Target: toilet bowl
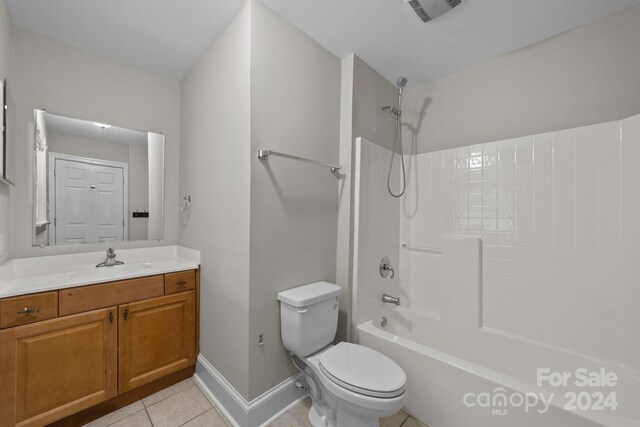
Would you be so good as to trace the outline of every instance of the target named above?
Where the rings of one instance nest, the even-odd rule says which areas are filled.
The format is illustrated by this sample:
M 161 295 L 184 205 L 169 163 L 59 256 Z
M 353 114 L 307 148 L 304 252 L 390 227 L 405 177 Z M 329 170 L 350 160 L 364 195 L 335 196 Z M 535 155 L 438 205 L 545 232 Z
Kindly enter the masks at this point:
M 313 404 L 309 412 L 309 422 L 314 427 L 379 427 L 379 418 L 391 416 L 400 410 L 406 401 L 406 375 L 403 369 L 391 359 L 378 351 L 356 344 L 344 342 L 332 345 L 337 327 L 338 299 L 342 289 L 337 286 L 323 281 L 278 293 L 281 307 L 281 330 L 284 347 L 305 363 L 304 373 Z
M 310 412 L 310 421 L 313 427 L 351 426 L 355 427 L 378 426 L 379 418 L 391 416 L 400 410 L 406 402 L 406 374 L 395 362 L 377 351 L 358 345 L 344 342 L 334 346 L 330 346 L 308 357 L 302 359 L 307 366 L 307 374 L 313 376 L 320 388 L 319 404 L 312 407 L 318 416 L 316 420 Z M 323 416 L 327 419 L 326 423 L 318 422 Z

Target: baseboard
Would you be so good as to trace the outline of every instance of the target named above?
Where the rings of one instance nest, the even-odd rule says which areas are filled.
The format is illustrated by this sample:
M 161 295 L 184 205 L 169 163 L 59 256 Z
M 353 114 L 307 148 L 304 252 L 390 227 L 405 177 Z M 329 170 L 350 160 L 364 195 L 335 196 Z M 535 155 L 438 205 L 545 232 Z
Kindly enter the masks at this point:
M 194 380 L 208 398 L 216 405 L 231 424 L 235 427 L 258 427 L 267 425 L 287 410 L 306 397 L 304 391 L 297 389 L 295 384 L 302 374 L 291 377 L 251 401 L 247 401 L 200 353 L 197 360 Z

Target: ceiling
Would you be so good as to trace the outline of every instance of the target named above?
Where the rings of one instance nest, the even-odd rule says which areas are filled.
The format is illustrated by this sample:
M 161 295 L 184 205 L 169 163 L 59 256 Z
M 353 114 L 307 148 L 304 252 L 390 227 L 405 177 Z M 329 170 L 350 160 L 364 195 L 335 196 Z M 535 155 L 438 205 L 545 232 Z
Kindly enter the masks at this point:
M 462 70 L 489 59 L 535 43 L 634 5 L 640 4 L 640 0 L 466 0 L 451 12 L 426 24 L 418 20 L 404 0 L 258 0 L 305 32 L 340 58 L 354 52 L 390 81 L 394 82 L 399 74 L 408 77 L 410 86 Z M 29 30 L 113 59 L 156 73 L 181 79 L 197 60 L 206 47 L 217 37 L 240 10 L 246 0 L 6 0 L 14 24 Z
M 47 130 L 47 132 L 61 133 L 83 138 L 129 145 L 147 146 L 148 138 L 148 133 L 146 132 L 111 126 L 95 122 L 61 116 L 49 113 L 44 113 Z
M 247 0 L 6 0 L 13 24 L 31 31 L 115 60 L 155 73 L 181 79 L 195 63 L 205 49 L 224 29 L 239 12 Z
M 460 71 L 487 60 L 535 43 L 634 5 L 640 4 L 640 0 L 462 0 L 462 4 L 446 14 L 428 23 L 422 23 L 403 0 L 259 0 L 312 37 L 341 59 L 352 51 L 392 83 L 400 75 L 407 76 L 410 86 Z

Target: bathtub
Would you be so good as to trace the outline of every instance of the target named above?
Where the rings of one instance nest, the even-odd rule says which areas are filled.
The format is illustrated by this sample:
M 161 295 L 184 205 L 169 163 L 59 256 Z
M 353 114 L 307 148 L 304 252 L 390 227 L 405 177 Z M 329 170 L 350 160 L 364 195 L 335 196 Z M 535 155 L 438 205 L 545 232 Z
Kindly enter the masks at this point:
M 408 377 L 408 399 L 405 411 L 432 427 L 455 427 L 476 426 L 499 427 L 538 427 L 542 426 L 575 427 L 609 426 L 614 427 L 640 426 L 640 378 L 633 372 L 626 371 L 619 366 L 610 366 L 582 356 L 480 327 L 476 332 L 456 337 L 447 335 L 434 319 L 405 309 L 387 310 L 388 323 L 383 329 L 378 321 L 370 321 L 357 326 L 355 333 L 357 342 L 388 355 L 404 368 Z M 582 386 L 584 373 L 598 373 L 604 386 L 592 387 Z M 600 398 L 597 392 L 602 392 L 604 397 L 615 391 L 617 409 L 611 410 L 612 399 L 605 405 L 595 405 Z M 565 393 L 575 393 L 579 400 L 574 409 Z M 559 376 L 568 371 L 571 375 L 565 385 Z M 609 375 L 608 384 L 612 384 L 611 372 L 616 374 L 615 386 L 607 385 L 605 379 Z M 538 368 L 547 369 L 540 373 L 542 385 L 538 386 Z M 555 372 L 553 384 L 545 373 Z M 577 368 L 584 369 L 576 377 Z
M 353 337 L 355 341 L 388 355 L 404 368 L 408 377 L 408 401 L 405 410 L 431 427 L 585 427 L 602 426 L 621 427 L 640 426 L 640 372 L 594 359 L 585 354 L 574 353 L 539 342 L 486 327 L 483 321 L 483 243 L 479 236 L 444 235 L 438 252 L 419 255 L 433 257 L 439 273 L 424 280 L 437 280 L 437 294 L 400 284 L 399 279 L 411 266 L 400 256 L 399 201 L 390 197 L 386 191 L 389 151 L 358 137 L 356 144 L 353 268 L 352 301 Z M 383 278 L 379 273 L 379 263 L 384 255 L 398 262 L 396 278 Z M 422 242 L 426 230 L 405 230 L 404 243 Z M 402 306 L 383 304 L 380 297 L 385 293 L 400 297 Z M 585 375 L 598 377 L 594 384 L 582 384 Z M 381 316 L 387 318 L 386 327 L 381 326 Z

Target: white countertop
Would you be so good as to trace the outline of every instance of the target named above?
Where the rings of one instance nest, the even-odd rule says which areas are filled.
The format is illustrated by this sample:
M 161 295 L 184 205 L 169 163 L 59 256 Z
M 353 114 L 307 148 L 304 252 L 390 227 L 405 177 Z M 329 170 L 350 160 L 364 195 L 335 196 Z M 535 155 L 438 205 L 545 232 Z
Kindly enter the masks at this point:
M 10 260 L 0 267 L 0 298 L 68 288 L 86 285 L 194 269 L 199 267 L 200 261 L 200 255 L 199 251 L 179 246 L 165 246 L 161 247 L 116 250 L 117 260 L 124 261 L 124 265 L 96 268 L 95 265 L 103 261 L 106 257 L 104 252 L 96 252 L 77 254 L 37 257 Z

